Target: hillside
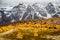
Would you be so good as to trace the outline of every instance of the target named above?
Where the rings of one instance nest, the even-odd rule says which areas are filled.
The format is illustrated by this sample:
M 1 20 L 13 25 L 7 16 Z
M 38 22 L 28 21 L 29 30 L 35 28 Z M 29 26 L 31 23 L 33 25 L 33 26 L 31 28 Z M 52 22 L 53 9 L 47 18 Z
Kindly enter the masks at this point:
M 34 39 L 36 40 L 35 37 L 39 40 L 38 37 L 40 37 L 41 38 L 42 37 L 42 39 L 41 40 L 44 40 L 44 37 L 46 40 L 49 40 L 49 39 L 45 38 L 45 35 L 46 37 L 49 37 L 48 35 L 52 36 L 51 35 L 60 35 L 59 33 L 60 33 L 60 18 L 56 18 L 55 16 L 54 18 L 48 18 L 48 19 L 41 18 L 41 19 L 35 19 L 35 20 L 22 20 L 22 21 L 18 21 L 18 22 L 12 22 L 13 23 L 5 24 L 5 25 L 0 25 L 0 36 L 2 36 L 2 37 L 6 37 L 6 38 L 12 38 L 12 39 L 16 39 L 16 40 L 18 39 L 21 40 L 25 38 L 25 40 L 30 40 L 30 39 L 28 39 L 28 37 L 34 37 L 34 38 L 31 38 L 32 40 Z M 55 32 L 56 32 L 56 33 Z M 55 34 L 54 33 L 55 33 Z M 7 35 L 7 36 L 6 35 Z M 43 36 L 44 35 L 44 36 Z M 27 38 L 26 38 L 27 37 Z

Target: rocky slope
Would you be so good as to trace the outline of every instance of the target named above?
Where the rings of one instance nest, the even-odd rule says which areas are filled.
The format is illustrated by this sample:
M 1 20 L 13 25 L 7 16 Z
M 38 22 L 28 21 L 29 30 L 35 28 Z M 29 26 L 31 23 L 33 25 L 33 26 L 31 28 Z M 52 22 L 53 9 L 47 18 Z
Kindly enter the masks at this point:
M 11 8 L 10 6 L 9 10 L 5 9 L 6 8 L 1 8 L 0 13 L 0 20 L 1 18 L 0 23 L 3 22 L 1 23 L 6 23 L 7 21 L 7 23 L 16 21 L 21 20 L 31 19 L 42 18 L 49 18 L 56 17 L 60 17 L 60 6 L 58 5 L 54 5 L 53 3 L 49 3 L 45 5 L 39 4 L 40 3 L 28 4 L 23 4 L 25 3 L 21 4 L 22 3 L 18 4 L 18 5 Z

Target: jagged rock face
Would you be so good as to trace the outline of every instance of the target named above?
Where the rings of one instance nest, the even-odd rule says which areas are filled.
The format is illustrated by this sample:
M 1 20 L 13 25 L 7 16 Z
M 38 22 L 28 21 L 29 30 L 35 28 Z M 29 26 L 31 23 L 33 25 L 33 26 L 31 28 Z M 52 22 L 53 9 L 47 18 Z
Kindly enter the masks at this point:
M 7 23 L 11 22 L 12 18 L 12 15 L 9 13 L 5 13 L 4 11 L 0 11 L 0 25 L 1 23 L 5 24 L 3 23 Z
M 46 6 L 42 5 L 44 6 L 40 5 L 37 5 L 36 3 L 34 4 L 19 4 L 11 9 L 12 10 L 8 11 L 5 10 L 1 12 L 0 10 L 0 20 L 1 18 L 0 22 L 1 24 L 2 19 L 5 23 L 5 21 L 8 22 L 12 22 L 20 20 L 32 19 L 41 18 L 49 18 L 59 16 L 60 18 L 60 11 L 57 12 L 56 10 L 57 10 L 55 6 L 51 3 L 48 3 Z M 4 15 L 5 16 L 2 15 L 3 13 Z M 59 6 L 57 7 L 59 8 Z M 5 19 L 4 20 L 4 18 L 5 18 Z M 59 10 L 60 10 L 60 9 L 59 9 Z
M 0 11 L 0 24 L 2 20 L 1 21 L 2 18 L 1 13 Z
M 54 5 L 51 3 L 49 3 L 46 7 L 46 8 L 49 14 L 50 13 L 51 14 L 52 13 L 56 13 Z

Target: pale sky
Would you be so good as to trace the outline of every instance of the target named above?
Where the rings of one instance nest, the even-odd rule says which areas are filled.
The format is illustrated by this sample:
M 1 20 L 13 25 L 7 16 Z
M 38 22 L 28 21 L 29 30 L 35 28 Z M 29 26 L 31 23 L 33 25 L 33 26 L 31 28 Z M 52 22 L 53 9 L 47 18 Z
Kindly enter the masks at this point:
M 60 0 L 0 0 L 0 5 L 3 4 L 8 5 L 6 4 L 13 5 L 17 5 L 19 3 L 36 3 L 34 2 L 44 3 L 45 1 L 45 3 L 49 2 L 53 2 L 60 3 Z

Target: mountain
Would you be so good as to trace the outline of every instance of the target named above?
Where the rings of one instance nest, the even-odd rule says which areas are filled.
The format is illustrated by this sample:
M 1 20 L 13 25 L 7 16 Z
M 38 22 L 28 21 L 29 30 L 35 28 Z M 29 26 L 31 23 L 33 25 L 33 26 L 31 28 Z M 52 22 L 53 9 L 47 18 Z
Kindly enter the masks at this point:
M 46 5 L 46 10 L 47 10 L 49 14 L 56 13 L 54 5 L 52 3 L 48 3 L 47 7 Z
M 18 21 L 18 20 L 36 19 L 36 18 L 51 18 L 51 17 L 60 17 L 60 11 L 59 11 L 60 10 L 59 8 L 59 6 L 55 6 L 53 3 L 48 3 L 48 4 L 46 4 L 46 6 L 43 5 L 38 3 L 34 3 L 34 4 L 24 4 L 24 3 L 23 4 L 19 4 L 15 6 L 13 8 L 9 10 L 0 10 L 0 15 L 1 16 L 0 19 L 2 19 L 2 20 L 0 20 L 1 21 L 3 20 L 4 22 L 3 23 L 6 21 L 6 22 L 14 22 L 14 21 Z M 4 14 L 5 16 L 1 15 Z M 3 17 L 3 18 L 2 17 Z M 5 18 L 5 19 L 4 19 Z

